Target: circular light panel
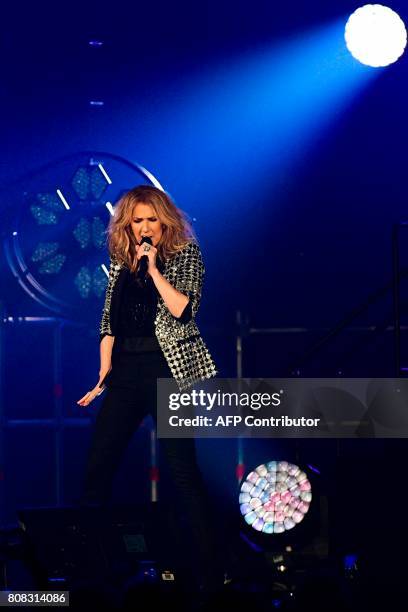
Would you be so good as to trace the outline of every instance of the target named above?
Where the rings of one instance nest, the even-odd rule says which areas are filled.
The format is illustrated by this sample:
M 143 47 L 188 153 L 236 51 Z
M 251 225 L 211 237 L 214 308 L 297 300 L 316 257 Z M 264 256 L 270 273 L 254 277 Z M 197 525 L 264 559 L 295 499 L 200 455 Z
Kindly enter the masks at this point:
M 373 67 L 384 67 L 397 61 L 404 52 L 407 42 L 407 33 L 404 23 L 396 12 L 385 6 L 378 4 L 369 4 L 359 8 L 350 16 L 345 27 L 345 39 L 347 47 L 352 55 L 361 63 Z
M 306 474 L 297 465 L 283 461 L 271 461 L 265 464 L 260 465 L 246 477 L 241 486 L 239 498 L 240 510 L 247 524 L 257 531 L 269 534 L 276 533 L 282 533 L 291 529 L 301 522 L 308 511 L 312 498 L 311 485 Z

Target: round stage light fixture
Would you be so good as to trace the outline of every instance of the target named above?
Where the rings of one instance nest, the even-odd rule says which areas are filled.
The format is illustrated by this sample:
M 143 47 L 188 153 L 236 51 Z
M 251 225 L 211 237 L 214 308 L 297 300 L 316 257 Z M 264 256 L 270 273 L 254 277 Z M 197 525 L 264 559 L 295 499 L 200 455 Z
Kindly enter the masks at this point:
M 368 4 L 359 8 L 350 16 L 345 27 L 345 39 L 347 47 L 353 57 L 363 64 L 372 67 L 383 67 L 396 62 L 402 55 L 407 45 L 407 33 L 404 23 L 397 13 L 388 7 L 378 4 Z
M 250 472 L 241 485 L 239 497 L 240 510 L 246 523 L 256 530 L 267 534 L 282 533 L 291 529 L 303 520 L 309 509 L 312 498 L 311 484 L 306 475 L 297 465 L 284 461 L 271 461 L 267 463 L 259 465 L 254 471 Z
M 65 156 L 22 178 L 17 189 L 7 192 L 7 201 L 12 202 L 12 210 L 4 236 L 4 248 L 7 262 L 14 277 L 30 298 L 57 315 L 81 323 L 94 321 L 100 314 L 108 279 L 107 227 L 114 210 L 111 202 L 116 202 L 124 191 L 139 183 L 160 185 L 156 178 L 145 168 L 119 156 L 106 152 L 83 151 Z

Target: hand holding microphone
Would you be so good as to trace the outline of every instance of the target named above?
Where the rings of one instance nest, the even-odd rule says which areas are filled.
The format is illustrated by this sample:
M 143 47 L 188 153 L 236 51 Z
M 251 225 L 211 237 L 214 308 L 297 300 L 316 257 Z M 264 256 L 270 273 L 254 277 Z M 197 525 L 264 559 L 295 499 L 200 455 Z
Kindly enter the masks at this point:
M 137 245 L 136 249 L 137 253 L 137 257 L 139 261 L 139 267 L 136 275 L 139 280 L 143 281 L 146 279 L 147 273 L 150 269 L 156 265 L 156 261 L 157 249 L 153 246 L 152 241 L 150 237 L 144 236 L 141 241 L 140 245 Z

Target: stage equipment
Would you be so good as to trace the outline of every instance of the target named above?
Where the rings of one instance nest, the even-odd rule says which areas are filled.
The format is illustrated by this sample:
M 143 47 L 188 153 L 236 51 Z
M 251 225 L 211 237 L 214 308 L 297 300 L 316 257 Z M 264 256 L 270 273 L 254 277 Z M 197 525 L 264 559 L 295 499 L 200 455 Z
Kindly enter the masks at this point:
M 267 463 L 259 465 L 254 471 L 250 472 L 242 484 L 240 490 L 239 500 L 241 513 L 244 517 L 245 522 L 257 531 L 267 534 L 277 534 L 290 530 L 303 520 L 309 509 L 312 498 L 311 485 L 305 472 L 296 465 L 285 461 L 271 461 Z
M 107 256 L 107 226 L 114 213 L 114 205 L 125 191 L 139 184 L 152 184 L 161 188 L 157 180 L 144 168 L 123 158 L 107 153 L 81 152 L 56 161 L 21 179 L 18 187 L 6 195 L 12 203 L 10 217 L 7 221 L 4 243 L 7 262 L 15 279 L 27 294 L 38 303 L 60 316 L 79 321 L 93 320 L 100 314 L 101 302 L 106 289 L 109 260 Z
M 407 42 L 407 33 L 404 23 L 396 12 L 385 6 L 378 4 L 368 4 L 356 10 L 348 19 L 345 29 L 345 40 L 350 53 L 361 63 L 371 67 L 383 67 L 395 62 L 403 55 Z
M 82 585 L 109 583 L 115 589 L 136 578 L 140 581 L 175 582 L 179 580 L 179 567 L 184 561 L 181 557 L 181 548 L 175 537 L 175 513 L 158 503 L 152 503 L 141 506 L 81 507 L 22 509 L 18 511 L 20 531 L 19 555 L 31 577 L 30 584 L 41 590 L 68 589 Z M 3 587 L 22 590 L 24 584 L 4 584 Z M 7 547 L 3 545 L 3 551 L 7 559 Z M 14 551 L 17 540 L 14 533 Z

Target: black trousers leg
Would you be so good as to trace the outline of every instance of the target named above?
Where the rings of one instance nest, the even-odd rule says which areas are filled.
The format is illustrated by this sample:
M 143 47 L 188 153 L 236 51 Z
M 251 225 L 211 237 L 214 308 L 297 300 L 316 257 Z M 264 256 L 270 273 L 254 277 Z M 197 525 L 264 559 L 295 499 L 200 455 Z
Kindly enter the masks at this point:
M 191 562 L 194 566 L 197 582 L 196 586 L 200 586 L 205 589 L 212 589 L 221 586 L 222 580 L 222 569 L 217 562 L 220 557 L 217 547 L 215 521 L 215 517 L 197 460 L 194 439 L 163 439 L 159 440 L 173 485 L 178 509 L 185 522 L 185 527 L 190 545 Z
M 87 464 L 82 494 L 80 500 L 80 505 L 106 505 L 111 495 L 113 481 L 121 460 L 131 438 L 147 414 L 146 406 L 137 400 L 137 395 L 131 390 L 124 388 L 113 388 L 107 390 L 97 417 Z
M 110 499 L 113 481 L 123 455 L 131 438 L 145 416 L 150 412 L 156 420 L 156 379 L 160 377 L 169 378 L 171 374 L 163 357 L 150 356 L 136 361 L 134 368 L 137 387 L 113 386 L 108 388 L 96 420 L 96 424 L 87 465 L 82 496 L 80 500 L 80 505 L 106 505 Z M 193 553 L 191 565 L 199 570 L 194 572 L 205 588 L 211 588 L 216 581 L 220 584 L 220 572 L 213 564 L 218 557 L 215 534 L 214 514 L 211 510 L 202 475 L 197 462 L 194 439 L 160 439 L 160 445 L 174 488 L 176 503 L 183 519 Z M 134 366 L 129 372 L 132 376 Z

